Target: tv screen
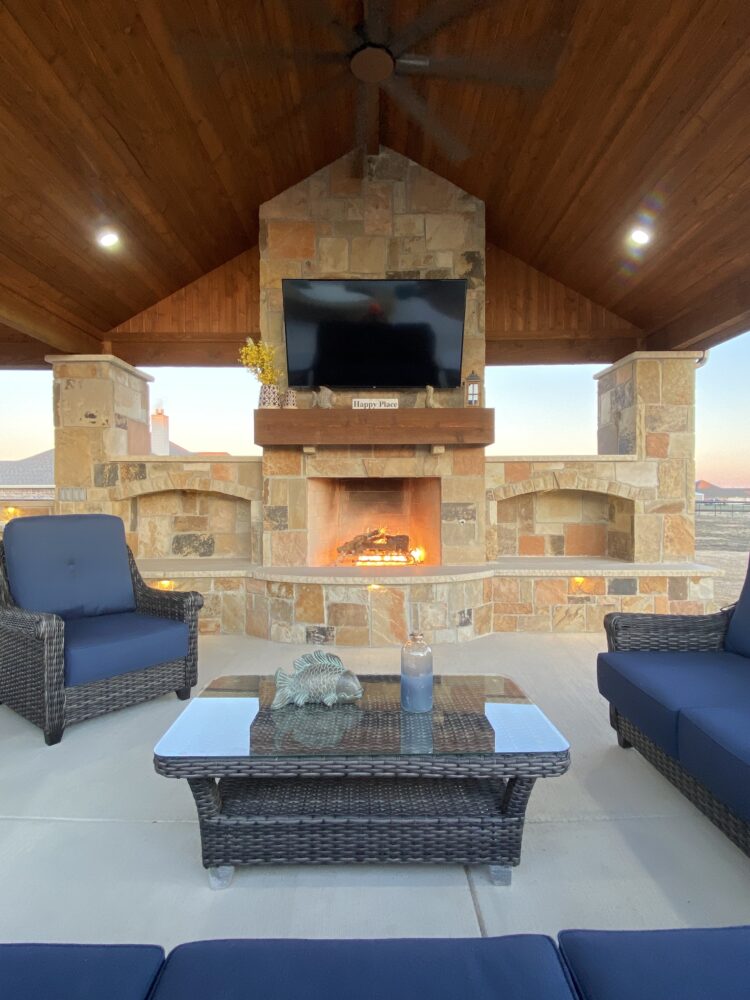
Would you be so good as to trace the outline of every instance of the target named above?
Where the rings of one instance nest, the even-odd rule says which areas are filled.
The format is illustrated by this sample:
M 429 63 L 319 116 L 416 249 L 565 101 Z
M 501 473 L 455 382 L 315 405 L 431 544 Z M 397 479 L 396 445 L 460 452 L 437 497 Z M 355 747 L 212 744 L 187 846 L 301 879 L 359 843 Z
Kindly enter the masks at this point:
M 431 385 L 441 389 L 460 386 L 466 290 L 465 279 L 366 280 L 360 279 L 325 280 L 283 279 L 283 302 L 289 386 L 300 388 L 318 387 L 395 389 Z

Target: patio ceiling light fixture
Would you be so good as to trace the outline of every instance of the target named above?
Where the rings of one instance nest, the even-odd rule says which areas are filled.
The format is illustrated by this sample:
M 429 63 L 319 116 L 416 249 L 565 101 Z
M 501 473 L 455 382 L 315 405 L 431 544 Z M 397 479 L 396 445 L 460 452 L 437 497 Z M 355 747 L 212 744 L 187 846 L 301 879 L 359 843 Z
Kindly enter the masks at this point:
M 96 237 L 96 240 L 99 245 L 104 248 L 110 249 L 116 246 L 120 243 L 120 238 L 117 232 L 111 229 L 104 229 L 99 231 Z
M 652 233 L 646 229 L 638 227 L 633 229 L 630 234 L 630 238 L 631 242 L 641 246 L 648 244 L 652 238 Z

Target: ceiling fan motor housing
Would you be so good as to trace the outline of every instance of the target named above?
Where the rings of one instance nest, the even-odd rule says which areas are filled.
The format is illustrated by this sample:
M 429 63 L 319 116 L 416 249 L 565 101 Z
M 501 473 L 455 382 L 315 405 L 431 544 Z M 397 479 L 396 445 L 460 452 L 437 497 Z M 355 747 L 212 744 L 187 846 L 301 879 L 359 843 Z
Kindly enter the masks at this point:
M 389 50 L 383 46 L 368 44 L 356 51 L 350 59 L 350 68 L 354 76 L 360 81 L 370 84 L 379 84 L 384 82 L 394 74 L 395 62 Z

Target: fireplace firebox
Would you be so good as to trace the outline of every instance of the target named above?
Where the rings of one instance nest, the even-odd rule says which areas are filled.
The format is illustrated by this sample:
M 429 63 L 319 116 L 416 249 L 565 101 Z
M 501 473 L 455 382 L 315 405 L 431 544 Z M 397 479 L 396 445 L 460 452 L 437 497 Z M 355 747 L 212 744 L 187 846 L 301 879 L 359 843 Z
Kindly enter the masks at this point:
M 308 480 L 308 566 L 403 566 L 419 564 L 440 565 L 441 559 L 440 523 L 441 499 L 440 479 L 436 477 L 419 478 L 312 478 Z

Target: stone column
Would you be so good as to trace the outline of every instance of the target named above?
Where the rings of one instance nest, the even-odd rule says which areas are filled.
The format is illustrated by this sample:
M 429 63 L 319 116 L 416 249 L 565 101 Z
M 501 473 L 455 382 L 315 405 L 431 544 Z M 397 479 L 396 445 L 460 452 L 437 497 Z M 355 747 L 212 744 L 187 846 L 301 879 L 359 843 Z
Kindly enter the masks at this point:
M 55 440 L 55 484 L 57 488 L 56 513 L 91 512 L 109 512 L 121 514 L 107 497 L 116 468 L 109 464 L 113 458 L 149 455 L 151 450 L 149 423 L 149 384 L 151 377 L 111 355 L 57 356 L 45 358 L 53 367 L 53 397 Z
M 634 558 L 636 562 L 665 562 L 688 561 L 694 558 L 695 424 L 695 364 L 703 352 L 636 352 L 624 358 L 596 376 L 598 383 L 598 454 L 632 455 L 636 460 L 618 465 L 617 478 L 624 484 L 638 489 L 642 497 L 634 505 Z

